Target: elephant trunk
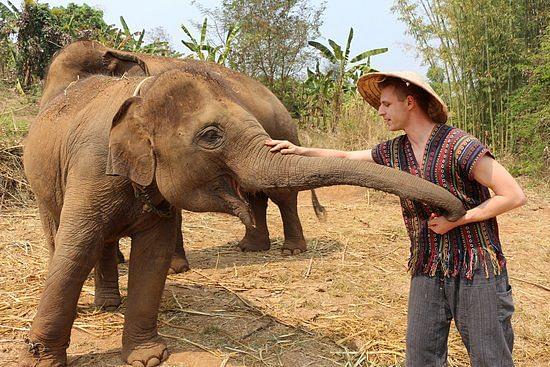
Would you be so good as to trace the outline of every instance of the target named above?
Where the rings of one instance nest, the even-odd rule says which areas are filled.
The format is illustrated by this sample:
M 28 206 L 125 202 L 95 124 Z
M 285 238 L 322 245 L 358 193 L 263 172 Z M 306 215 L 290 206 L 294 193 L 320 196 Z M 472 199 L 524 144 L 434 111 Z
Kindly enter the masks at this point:
M 254 148 L 242 150 L 251 153 L 244 160 L 240 157 L 239 164 L 230 164 L 232 170 L 238 177 L 239 182 L 245 189 L 258 191 L 276 188 L 283 188 L 297 190 L 304 190 L 333 185 L 351 185 L 367 187 L 394 194 L 400 197 L 422 202 L 441 210 L 449 220 L 454 221 L 465 215 L 465 210 L 460 200 L 443 188 L 419 177 L 391 168 L 369 162 L 337 158 L 321 158 L 292 155 L 285 155 L 270 152 L 268 147 L 264 145 L 265 136 L 255 138 L 253 143 Z

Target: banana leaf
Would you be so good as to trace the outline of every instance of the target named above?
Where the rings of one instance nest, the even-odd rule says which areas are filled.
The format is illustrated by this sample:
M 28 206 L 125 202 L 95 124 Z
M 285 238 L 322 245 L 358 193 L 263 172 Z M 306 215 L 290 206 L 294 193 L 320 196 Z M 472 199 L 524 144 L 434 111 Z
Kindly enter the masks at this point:
M 131 35 L 130 29 L 129 28 L 123 16 L 120 16 L 120 21 L 122 25 L 124 32 L 127 37 L 130 37 Z
M 337 63 L 337 60 L 334 55 L 327 47 L 320 43 L 315 41 L 308 41 L 308 44 L 313 47 L 314 47 L 320 51 L 324 57 L 328 59 L 329 61 L 333 63 Z
M 194 44 L 198 44 L 197 43 L 196 39 L 192 36 L 188 29 L 187 29 L 182 23 L 181 28 L 186 34 Z
M 349 33 L 347 42 L 346 47 L 344 53 L 344 59 L 347 63 L 349 57 L 351 41 L 352 41 L 354 33 L 353 29 L 351 26 Z
M 388 51 L 388 48 L 377 48 L 379 49 L 374 49 L 366 51 L 354 57 L 349 63 L 353 63 L 364 60 L 366 58 L 380 54 L 384 53 Z
M 334 41 L 330 39 L 328 40 L 330 45 L 333 49 L 334 51 L 334 55 L 337 60 L 341 60 L 343 59 L 343 55 L 341 47 Z

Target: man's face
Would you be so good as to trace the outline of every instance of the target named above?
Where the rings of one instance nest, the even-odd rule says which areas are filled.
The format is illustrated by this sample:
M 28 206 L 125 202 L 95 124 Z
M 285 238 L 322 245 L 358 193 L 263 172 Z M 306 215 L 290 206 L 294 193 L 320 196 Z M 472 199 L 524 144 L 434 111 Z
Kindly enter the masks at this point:
M 410 111 L 408 107 L 408 97 L 401 101 L 395 92 L 395 87 L 390 85 L 382 89 L 380 99 L 381 104 L 378 110 L 378 114 L 383 117 L 390 131 L 394 131 L 403 130 L 408 122 Z

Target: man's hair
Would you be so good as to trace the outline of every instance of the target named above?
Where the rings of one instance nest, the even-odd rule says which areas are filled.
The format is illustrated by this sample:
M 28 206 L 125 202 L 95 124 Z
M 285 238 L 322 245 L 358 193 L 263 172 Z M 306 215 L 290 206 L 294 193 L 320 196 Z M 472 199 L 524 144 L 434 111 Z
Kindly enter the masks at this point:
M 430 94 L 422 88 L 417 86 L 402 79 L 394 77 L 387 77 L 378 83 L 380 90 L 390 86 L 394 87 L 394 90 L 399 101 L 404 101 L 409 94 L 414 98 L 416 102 L 424 112 L 428 113 L 428 109 L 431 98 L 432 98 Z

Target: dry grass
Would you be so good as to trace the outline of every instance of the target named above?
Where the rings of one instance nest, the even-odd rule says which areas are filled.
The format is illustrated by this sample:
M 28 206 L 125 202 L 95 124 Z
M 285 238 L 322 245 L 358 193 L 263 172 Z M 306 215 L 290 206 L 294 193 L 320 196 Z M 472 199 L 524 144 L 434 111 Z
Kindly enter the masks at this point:
M 21 158 L 22 156 L 22 139 L 27 130 L 29 125 L 37 111 L 37 106 L 34 100 L 30 100 L 19 96 L 13 91 L 0 87 L 0 209 L 10 207 L 15 205 L 21 207 L 28 205 L 32 200 L 32 194 L 24 176 Z
M 159 318 L 159 330 L 169 343 L 172 354 L 166 366 L 399 366 L 403 364 L 408 278 L 406 272 L 407 240 L 396 197 L 353 187 L 335 187 L 318 190 L 320 198 L 329 211 L 329 222 L 322 224 L 316 221 L 306 193 L 301 198 L 299 208 L 308 240 L 309 252 L 288 258 L 280 254 L 282 232 L 276 208 L 270 207 L 268 217 L 274 239 L 272 250 L 262 253 L 242 253 L 236 249 L 236 241 L 243 235 L 243 227 L 235 218 L 216 214 L 184 213 L 185 222 L 183 227 L 189 261 L 193 269 L 188 273 L 169 276 Z M 516 336 L 515 358 L 518 366 L 545 366 L 550 362 L 550 310 L 547 306 L 550 284 L 548 280 L 550 204 L 543 193 L 529 192 L 531 200 L 526 207 L 502 217 L 500 222 L 503 240 L 508 258 L 517 311 L 513 319 Z M 16 366 L 16 355 L 34 314 L 44 279 L 47 257 L 39 221 L 35 209 L 2 212 L 0 230 L 0 254 L 3 266 L 0 270 L 0 351 Z M 114 313 L 99 312 L 93 305 L 93 282 L 90 278 L 83 289 L 69 350 L 71 366 L 121 366 L 118 353 L 123 322 L 124 305 Z M 449 366 L 468 366 L 467 356 L 457 333 L 453 330 L 450 339 Z M 122 293 L 126 294 L 127 268 L 125 264 L 120 267 Z M 125 241 L 122 251 L 128 254 L 129 246 Z

